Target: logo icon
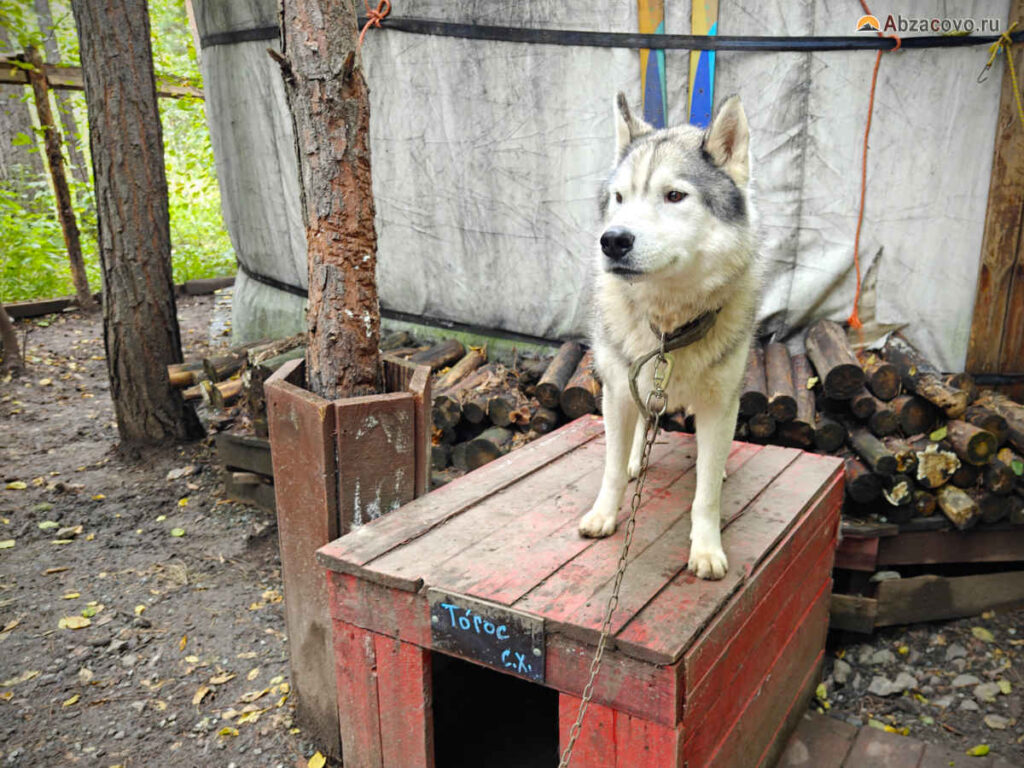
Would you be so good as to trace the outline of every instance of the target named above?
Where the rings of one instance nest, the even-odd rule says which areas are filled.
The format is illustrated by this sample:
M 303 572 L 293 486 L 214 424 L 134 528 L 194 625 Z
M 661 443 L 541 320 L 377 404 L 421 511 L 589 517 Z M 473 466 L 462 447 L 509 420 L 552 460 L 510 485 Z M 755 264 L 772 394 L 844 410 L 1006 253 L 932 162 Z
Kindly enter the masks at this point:
M 872 15 L 864 15 L 857 21 L 857 32 L 880 32 L 880 24 L 877 18 Z

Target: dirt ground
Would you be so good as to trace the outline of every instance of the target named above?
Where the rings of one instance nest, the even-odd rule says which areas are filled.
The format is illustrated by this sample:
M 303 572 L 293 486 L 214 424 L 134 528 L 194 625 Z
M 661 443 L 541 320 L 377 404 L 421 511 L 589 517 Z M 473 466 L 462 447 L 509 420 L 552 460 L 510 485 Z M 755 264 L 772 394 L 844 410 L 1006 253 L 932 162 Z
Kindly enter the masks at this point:
M 223 500 L 208 441 L 128 455 L 117 451 L 99 319 L 74 312 L 18 323 L 19 337 L 27 332 L 28 375 L 0 386 L 0 766 L 304 766 L 314 748 L 293 725 L 274 516 Z M 965 750 L 981 743 L 1024 766 L 1022 699 L 1024 682 L 1024 611 L 955 622 L 889 630 L 870 638 L 834 638 L 826 667 L 825 694 L 830 714 L 859 724 L 908 730 L 911 736 Z M 186 358 L 208 352 L 214 297 L 179 299 L 179 312 Z

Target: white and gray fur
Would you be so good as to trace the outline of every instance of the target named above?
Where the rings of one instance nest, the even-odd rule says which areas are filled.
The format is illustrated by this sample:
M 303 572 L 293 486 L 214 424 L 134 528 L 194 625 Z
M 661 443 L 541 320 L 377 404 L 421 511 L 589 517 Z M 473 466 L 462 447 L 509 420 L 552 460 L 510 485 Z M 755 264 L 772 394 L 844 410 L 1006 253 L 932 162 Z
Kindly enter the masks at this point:
M 629 479 L 637 475 L 643 444 L 644 425 L 628 390 L 628 366 L 632 360 L 658 347 L 659 339 L 651 328 L 668 333 L 708 311 L 718 311 L 716 322 L 703 340 L 673 352 L 674 372 L 667 390 L 670 411 L 684 408 L 695 416 L 697 428 L 697 484 L 693 503 L 689 569 L 702 578 L 723 578 L 728 567 L 720 536 L 720 504 L 724 470 L 736 422 L 739 391 L 755 323 L 760 280 L 756 218 L 750 187 L 749 130 L 739 97 L 728 98 L 707 131 L 688 125 L 658 131 L 632 115 L 621 92 L 616 103 L 616 162 L 601 195 L 603 245 L 598 249 L 595 292 L 597 312 L 592 338 L 597 368 L 604 384 L 603 405 L 607 443 L 605 470 L 600 492 L 591 510 L 580 519 L 579 530 L 584 536 L 610 536 Z M 642 370 L 639 387 L 642 398 L 651 390 L 651 363 Z

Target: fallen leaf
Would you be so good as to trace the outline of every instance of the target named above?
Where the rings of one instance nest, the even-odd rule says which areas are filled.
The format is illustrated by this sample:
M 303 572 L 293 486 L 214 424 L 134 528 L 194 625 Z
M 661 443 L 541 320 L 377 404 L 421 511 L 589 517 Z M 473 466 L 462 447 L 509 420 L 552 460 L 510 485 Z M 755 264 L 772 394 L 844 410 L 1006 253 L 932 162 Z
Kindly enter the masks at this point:
M 273 678 L 269 681 L 269 685 L 273 686 L 281 684 L 284 680 L 283 676 L 280 675 Z
M 37 670 L 27 670 L 13 678 L 0 682 L 0 687 L 11 687 L 33 679 L 41 674 L 41 671 Z
M 49 378 L 43 378 L 38 381 L 39 386 L 48 386 L 52 385 L 52 380 Z
M 966 751 L 966 755 L 978 757 L 989 755 L 990 747 L 986 744 L 979 744 Z
M 185 657 L 186 662 L 191 664 L 195 664 L 199 662 L 199 657 L 194 655 L 190 655 Z
M 15 542 L 14 538 L 9 540 L 0 540 L 0 549 L 10 549 L 15 546 Z
M 134 615 L 139 616 L 146 611 L 147 606 L 143 604 L 139 604 L 134 607 Z
M 156 517 L 156 522 L 162 522 L 166 520 L 166 515 L 160 515 Z
M 277 709 L 283 706 L 286 702 L 288 698 L 288 694 L 283 694 L 279 699 L 276 705 Z
M 236 677 L 236 674 L 226 673 L 224 674 L 218 675 L 210 679 L 208 683 L 215 685 L 220 685 L 225 683 Z
M 189 501 L 188 497 L 184 497 L 180 499 L 179 498 L 178 505 L 180 507 L 185 507 L 188 505 Z
M 187 644 L 188 638 L 187 634 L 183 635 L 179 643 L 179 650 L 183 652 Z
M 948 433 L 947 426 L 943 425 L 943 426 L 933 431 L 929 435 L 929 439 L 933 442 L 938 442 L 946 438 Z
M 237 658 L 242 659 L 249 659 L 256 658 L 257 654 L 258 653 L 251 651 L 247 652 L 243 652 L 236 655 Z
M 1004 679 L 1001 679 L 996 682 L 1001 692 L 1005 695 L 1009 695 L 1012 691 L 1012 687 L 1010 682 Z
M 972 635 L 976 638 L 985 642 L 994 642 L 994 636 L 989 630 L 983 627 L 972 627 L 971 629 Z
M 6 490 L 24 490 L 28 487 L 26 483 L 22 481 L 14 481 L 6 483 Z
M 823 700 L 827 699 L 827 691 L 826 687 L 824 683 L 819 683 L 815 691 L 815 695 L 818 699 Z
M 62 566 L 60 567 L 54 567 L 45 569 L 43 573 L 45 575 L 51 575 L 68 571 L 71 568 L 66 566 Z
M 904 645 L 900 645 L 898 649 L 898 653 L 901 655 L 908 655 L 910 650 L 908 646 Z
M 0 631 L 0 635 L 10 632 L 20 624 L 20 619 L 14 619 L 7 622 Z
M 806 389 L 809 390 L 813 389 L 815 385 L 819 382 L 819 377 L 809 377 L 806 383 Z
M 237 728 L 227 726 L 218 731 L 218 735 L 222 737 L 231 736 L 238 736 L 239 732 Z
M 64 599 L 76 599 L 80 597 L 80 593 L 76 592 L 68 592 L 61 597 Z
M 269 603 L 280 603 L 283 599 L 282 593 L 275 589 L 268 589 L 263 592 L 261 596 L 263 600 Z
M 37 527 L 42 530 L 49 530 L 59 528 L 60 526 L 58 522 L 49 520 L 45 520 L 38 523 Z
M 267 709 L 258 709 L 243 714 L 237 719 L 236 723 L 240 725 L 243 724 L 256 722 Z
M 170 535 L 174 537 L 181 537 L 185 535 L 185 530 L 182 528 L 174 528 L 170 531 Z
M 62 702 L 62 707 L 68 707 L 73 705 L 78 702 L 80 697 L 77 693 Z
M 307 768 L 323 768 L 326 764 L 326 758 L 321 752 L 317 751 L 309 760 L 307 764 Z
M 193 706 L 198 706 L 202 701 L 212 690 L 206 685 L 202 685 L 196 691 L 192 699 Z
M 239 697 L 239 701 L 246 703 L 251 703 L 269 693 L 269 688 L 257 691 L 251 691 L 244 694 Z
M 259 676 L 260 672 L 260 667 L 256 667 L 247 672 L 246 679 L 249 681 L 253 681 Z
M 82 667 L 79 671 L 77 675 L 80 684 L 85 685 L 92 681 L 94 677 L 94 672 L 86 667 Z
M 90 618 L 83 616 L 67 616 L 62 618 L 61 618 L 58 624 L 59 628 L 64 629 L 78 630 L 90 626 L 92 622 L 91 622 Z
M 0 700 L 6 701 L 10 701 L 13 696 L 13 692 L 9 691 L 7 692 L 0 693 Z
M 32 485 L 36 487 L 42 487 L 47 482 L 43 476 L 40 476 L 32 479 Z
M 105 499 L 106 498 L 104 494 L 100 493 L 101 494 L 96 494 L 92 496 L 92 499 L 96 501 L 101 501 Z

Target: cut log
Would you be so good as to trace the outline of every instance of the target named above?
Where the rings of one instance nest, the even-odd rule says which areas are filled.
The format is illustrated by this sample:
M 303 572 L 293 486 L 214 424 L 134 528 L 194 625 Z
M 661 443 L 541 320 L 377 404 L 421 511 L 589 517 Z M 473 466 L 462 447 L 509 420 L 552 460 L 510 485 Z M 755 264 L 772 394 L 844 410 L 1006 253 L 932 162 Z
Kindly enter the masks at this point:
M 866 421 L 875 412 L 878 402 L 865 387 L 862 387 L 850 397 L 848 401 L 849 411 L 857 418 L 862 421 Z
M 1016 484 L 1024 484 L 1024 459 L 1015 452 L 1010 447 L 1003 447 L 998 450 L 996 458 L 1011 469 L 1015 477 Z
M 872 502 L 880 496 L 882 488 L 881 478 L 873 472 L 860 460 L 849 455 L 844 461 L 845 483 L 846 494 L 854 501 L 862 504 Z
M 414 340 L 411 334 L 406 331 L 398 331 L 387 335 L 380 342 L 379 348 L 382 352 L 389 351 L 393 351 L 403 347 L 409 347 L 414 346 Z
M 171 386 L 177 389 L 182 389 L 193 386 L 199 382 L 203 376 L 203 369 L 202 362 L 174 364 L 168 366 L 168 375 Z
M 530 422 L 530 428 L 540 434 L 545 434 L 556 428 L 559 424 L 560 420 L 559 413 L 557 410 L 543 406 L 538 406 L 534 412 Z
M 477 393 L 477 389 L 486 390 L 503 384 L 507 377 L 507 372 L 499 363 L 491 363 L 476 369 L 447 390 L 435 392 L 432 403 L 432 417 L 434 425 L 441 428 L 454 428 L 463 417 L 463 408 L 466 401 Z M 486 414 L 486 401 L 485 400 L 479 413 L 481 422 Z M 486 398 L 486 392 L 482 393 Z
M 246 365 L 241 375 L 242 387 L 242 399 L 244 407 L 252 422 L 254 430 L 258 436 L 264 437 L 268 436 L 268 431 L 264 385 L 271 375 L 288 361 L 305 357 L 306 350 L 305 346 L 299 346 L 253 365 Z
M 847 441 L 847 430 L 841 423 L 822 414 L 817 414 L 814 430 L 814 444 L 818 450 L 830 453 L 837 451 Z
M 867 387 L 875 397 L 883 401 L 890 401 L 900 393 L 901 383 L 899 373 L 893 365 L 883 360 L 877 352 L 868 350 L 859 351 L 857 355 L 865 374 Z
M 962 390 L 949 386 L 934 366 L 902 338 L 894 334 L 887 341 L 882 352 L 885 359 L 894 365 L 900 374 L 904 389 L 917 394 L 942 410 L 950 418 L 957 419 L 963 415 L 968 405 L 968 394 Z
M 563 343 L 551 361 L 537 385 L 536 396 L 541 405 L 548 408 L 559 408 L 562 393 L 583 357 L 583 348 L 579 343 L 571 341 Z
M 408 358 L 410 362 L 423 365 L 428 365 L 433 372 L 451 365 L 462 358 L 465 354 L 465 349 L 462 343 L 455 339 L 448 339 L 423 351 L 415 353 Z
M 912 445 L 903 439 L 891 437 L 883 438 L 883 443 L 886 447 L 893 455 L 896 460 L 897 466 L 897 472 L 906 474 L 912 477 L 916 475 L 918 463 L 917 453 Z
M 832 321 L 820 320 L 811 325 L 807 332 L 806 343 L 807 354 L 819 376 L 826 396 L 835 399 L 847 399 L 860 390 L 865 380 L 865 374 L 856 357 L 851 350 L 842 327 Z
M 950 478 L 950 483 L 960 488 L 964 489 L 973 488 L 977 486 L 981 477 L 981 468 L 975 465 L 967 463 L 961 461 L 960 465 L 956 471 Z
M 998 445 L 1003 445 L 1009 437 L 1009 428 L 1006 419 L 994 411 L 981 405 L 973 404 L 966 409 L 964 420 L 991 433 L 996 439 Z
M 1008 516 L 1010 506 L 1008 498 L 994 494 L 983 489 L 976 488 L 966 491 L 979 509 L 979 521 L 986 524 L 991 524 L 999 522 Z
M 772 342 L 764 346 L 764 361 L 768 403 L 768 410 L 777 423 L 792 421 L 796 416 L 797 409 L 790 357 L 786 345 Z
M 969 373 L 963 372 L 945 376 L 944 380 L 946 384 L 957 389 L 964 391 L 967 395 L 968 404 L 972 403 L 978 398 L 979 390 L 973 376 Z
M 601 386 L 596 376 L 593 360 L 593 350 L 588 350 L 581 359 L 575 371 L 563 390 L 561 394 L 560 403 L 563 411 L 571 420 L 590 413 L 594 413 L 597 409 Z
M 468 392 L 462 404 L 462 416 L 463 420 L 471 424 L 483 424 L 487 418 L 487 411 L 490 398 L 490 392 Z
M 308 339 L 306 332 L 277 340 L 255 342 L 241 347 L 248 350 L 247 357 L 249 366 L 255 366 L 301 347 L 306 347 Z
M 442 444 L 432 445 L 431 450 L 431 465 L 433 470 L 439 471 L 443 470 L 449 466 L 451 462 L 452 450 L 452 446 L 447 444 L 441 443 Z
M 914 490 L 914 498 L 913 502 L 914 514 L 917 517 L 930 517 L 934 515 L 937 509 L 937 501 L 934 494 L 926 490 L 920 489 Z
M 211 357 L 204 358 L 202 362 L 204 376 L 213 383 L 224 381 L 240 371 L 247 362 L 248 354 L 246 350 L 241 350 Z
M 739 413 L 744 418 L 749 418 L 757 414 L 765 412 L 768 406 L 767 390 L 763 350 L 755 339 L 752 345 L 748 357 L 747 364 L 740 390 L 740 402 Z
M 1007 518 L 1010 524 L 1017 526 L 1024 525 L 1024 497 L 1013 494 L 1009 499 Z
M 491 427 L 476 438 L 466 443 L 465 456 L 466 467 L 471 471 L 507 453 L 512 448 L 513 435 L 510 430 L 500 427 Z
M 213 408 L 222 410 L 237 401 L 242 391 L 242 380 L 237 378 L 226 381 L 213 383 L 207 380 L 200 382 L 202 396 L 206 403 Z
M 773 417 L 767 412 L 762 412 L 751 416 L 747 423 L 749 432 L 751 439 L 762 441 L 767 440 L 776 432 L 776 423 Z
M 924 447 L 915 446 L 918 465 L 915 479 L 919 485 L 926 489 L 933 490 L 943 486 L 950 480 L 959 468 L 961 464 L 955 453 L 942 449 L 935 443 L 929 443 Z
M 851 447 L 875 473 L 882 475 L 894 475 L 897 470 L 897 461 L 893 455 L 880 440 L 863 427 L 855 427 L 848 424 L 848 442 Z
M 894 434 L 899 429 L 899 420 L 895 411 L 890 407 L 889 403 L 873 397 L 875 405 L 874 411 L 867 420 L 868 426 L 872 433 L 879 437 L 883 437 Z
M 513 426 L 523 426 L 529 424 L 531 415 L 527 398 L 522 393 L 514 383 L 511 387 L 496 391 L 491 393 L 487 401 L 487 415 L 493 425 L 500 427 Z
M 454 365 L 436 379 L 432 388 L 439 393 L 449 389 L 465 378 L 471 373 L 486 363 L 487 359 L 486 347 L 482 349 L 472 349 L 466 354 Z
M 947 424 L 947 436 L 954 450 L 962 461 L 979 466 L 986 464 L 992 459 L 996 452 L 997 446 L 996 438 L 990 433 L 968 422 L 957 420 L 950 420 Z
M 901 430 L 906 437 L 931 431 L 936 422 L 937 417 L 935 409 L 930 403 L 914 395 L 902 395 L 893 399 L 890 404 L 898 419 Z
M 959 488 L 948 484 L 939 488 L 936 495 L 938 506 L 950 521 L 960 530 L 965 530 L 977 523 L 980 513 L 977 504 L 966 492 Z
M 882 478 L 883 495 L 888 504 L 894 507 L 910 507 L 913 501 L 914 485 L 910 477 L 901 473 L 896 473 Z M 905 518 L 909 519 L 912 515 L 909 508 Z M 899 520 L 890 520 L 894 522 L 902 522 Z
M 470 441 L 463 441 L 452 446 L 451 457 L 451 466 L 458 470 L 464 472 L 468 471 L 467 449 Z
M 1007 439 L 1018 453 L 1024 453 L 1024 406 L 1003 395 L 994 392 L 990 390 L 986 390 L 980 393 L 976 403 L 997 413 L 1007 421 Z
M 784 444 L 806 449 L 815 445 L 816 430 L 814 398 L 813 392 L 806 386 L 811 377 L 810 364 L 805 355 L 796 355 L 791 358 L 791 363 L 794 400 L 796 407 L 795 417 L 791 421 L 777 426 L 779 438 Z M 836 447 L 842 444 L 841 440 Z
M 550 366 L 551 358 L 543 357 L 545 358 L 525 358 L 517 362 L 515 369 L 519 377 L 520 383 L 524 390 L 533 387 L 533 396 L 535 396 L 535 386 L 539 381 Z
M 995 457 L 983 470 L 983 479 L 985 488 L 992 493 L 998 495 L 1009 495 L 1016 484 L 1017 478 L 1010 466 Z

